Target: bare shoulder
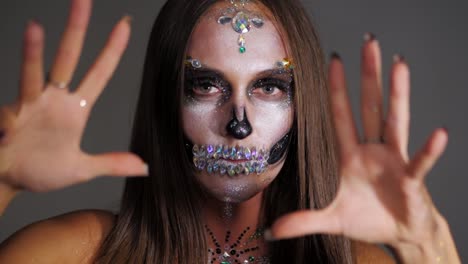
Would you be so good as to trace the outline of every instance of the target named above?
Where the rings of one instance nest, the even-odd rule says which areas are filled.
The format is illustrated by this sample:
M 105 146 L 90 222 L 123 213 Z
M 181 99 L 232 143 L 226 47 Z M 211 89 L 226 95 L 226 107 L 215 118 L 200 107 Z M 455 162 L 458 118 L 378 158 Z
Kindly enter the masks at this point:
M 361 264 L 372 264 L 376 263 L 383 264 L 396 264 L 396 262 L 392 256 L 391 256 L 381 248 L 376 245 L 357 241 L 353 241 L 352 246 L 354 254 L 356 259 L 356 263 Z
M 0 244 L 0 263 L 90 263 L 94 257 L 102 242 L 114 224 L 114 215 L 109 212 L 101 210 L 83 210 L 69 213 L 34 223 L 22 229 Z

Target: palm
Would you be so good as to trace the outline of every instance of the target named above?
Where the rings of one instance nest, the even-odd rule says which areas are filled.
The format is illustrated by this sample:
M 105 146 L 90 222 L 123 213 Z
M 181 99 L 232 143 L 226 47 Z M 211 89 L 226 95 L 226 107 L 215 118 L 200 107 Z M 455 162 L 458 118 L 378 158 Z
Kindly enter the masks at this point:
M 428 194 L 423 182 L 425 176 L 442 153 L 447 141 L 446 133 L 442 129 L 434 132 L 425 145 L 412 159 L 408 159 L 407 148 L 409 121 L 409 73 L 406 63 L 397 57 L 392 70 L 389 108 L 385 123 L 383 119 L 380 70 L 380 50 L 376 41 L 370 40 L 365 43 L 363 50 L 361 109 L 365 142 L 360 143 L 346 92 L 343 66 L 340 59 L 332 59 L 329 72 L 332 108 L 339 149 L 339 166 L 340 184 L 335 200 L 327 207 L 321 210 L 296 212 L 280 218 L 272 228 L 275 237 L 284 238 L 316 233 L 341 234 L 353 239 L 370 242 L 391 243 L 400 240 L 422 239 L 433 224 L 433 214 L 437 214 Z M 385 142 L 381 142 L 380 138 L 385 138 Z
M 16 118 L 13 128 L 9 132 L 12 136 L 6 151 L 15 154 L 10 161 L 12 165 L 10 174 L 14 176 L 13 182 L 33 190 L 41 190 L 62 187 L 74 183 L 80 178 L 85 176 L 81 162 L 86 156 L 80 149 L 81 136 L 87 117 L 84 110 L 80 107 L 76 97 L 60 90 L 54 89 L 48 89 L 34 102 L 23 105 Z M 47 175 L 47 181 L 44 181 L 45 177 L 40 175 Z
M 331 206 L 332 212 L 339 221 L 340 233 L 354 239 L 376 242 L 391 242 L 402 227 L 413 227 L 416 218 L 425 217 L 432 211 L 422 199 L 421 192 L 423 187 L 407 173 L 408 164 L 396 153 L 384 146 L 374 145 L 362 145 L 357 150 L 349 164 L 342 164 L 341 183 L 336 199 Z M 422 225 L 420 230 L 427 230 Z M 408 228 L 415 232 L 415 228 Z
M 5 130 L 5 137 L 1 139 L 0 150 L 1 180 L 18 187 L 36 191 L 52 190 L 88 180 L 101 175 L 116 175 L 120 176 L 141 175 L 146 174 L 144 163 L 136 155 L 129 153 L 110 153 L 92 156 L 82 152 L 80 147 L 82 135 L 92 106 L 110 78 L 126 46 L 129 35 L 129 24 L 123 19 L 115 27 L 106 46 L 75 92 L 71 92 L 65 87 L 60 87 L 56 82 L 44 83 L 42 65 L 43 35 L 42 29 L 38 24 L 32 23 L 28 26 L 25 36 L 24 59 L 22 71 L 20 96 L 13 105 L 2 108 L 0 119 L 0 129 Z M 90 13 L 91 1 L 73 0 L 68 27 L 64 33 L 50 76 L 51 80 L 69 82 L 78 61 Z

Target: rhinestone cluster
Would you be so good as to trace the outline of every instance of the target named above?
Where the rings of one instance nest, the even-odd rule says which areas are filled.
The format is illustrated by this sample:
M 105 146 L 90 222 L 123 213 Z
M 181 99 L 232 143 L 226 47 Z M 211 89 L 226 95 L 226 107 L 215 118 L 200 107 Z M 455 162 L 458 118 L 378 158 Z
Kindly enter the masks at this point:
M 259 15 L 248 12 L 244 7 L 250 1 L 246 0 L 242 0 L 238 1 L 230 0 L 231 6 L 217 19 L 217 23 L 223 25 L 230 23 L 234 31 L 240 34 L 238 38 L 239 52 L 244 53 L 246 52 L 246 48 L 244 34 L 248 33 L 251 29 L 252 25 L 258 28 L 260 28 L 264 25 L 264 21 Z
M 262 149 L 258 149 L 254 147 L 251 148 L 239 146 L 215 145 L 194 145 L 192 148 L 193 160 L 194 166 L 199 170 L 205 170 L 211 174 L 217 173 L 224 175 L 234 176 L 243 174 L 246 175 L 253 173 L 259 174 L 264 172 L 268 166 L 269 151 Z M 233 162 L 235 161 L 244 161 L 242 162 Z
M 291 59 L 285 58 L 283 60 L 276 62 L 276 67 L 280 69 L 289 70 L 295 69 Z
M 224 247 L 222 246 L 222 242 L 218 240 L 211 229 L 205 224 L 205 228 L 211 239 L 215 248 L 208 248 L 208 264 L 213 264 L 217 263 L 224 264 L 246 264 L 251 263 L 270 264 L 270 260 L 268 256 L 257 256 L 260 249 L 259 243 L 261 238 L 263 238 L 263 228 L 258 228 L 246 241 L 245 236 L 252 231 L 250 231 L 250 227 L 248 227 L 241 232 L 235 241 L 231 241 L 232 233 L 229 229 L 226 232 L 224 243 Z
M 191 58 L 193 57 L 187 56 L 185 62 L 185 63 L 187 66 L 191 66 L 192 68 L 197 69 L 201 68 L 202 66 L 201 62 L 197 59 L 195 59 Z

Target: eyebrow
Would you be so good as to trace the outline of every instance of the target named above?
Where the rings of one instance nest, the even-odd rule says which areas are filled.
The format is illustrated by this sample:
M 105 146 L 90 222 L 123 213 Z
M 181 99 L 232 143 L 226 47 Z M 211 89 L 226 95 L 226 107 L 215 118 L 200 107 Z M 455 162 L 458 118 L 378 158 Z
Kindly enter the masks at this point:
M 191 73 L 204 74 L 202 73 L 209 74 L 212 76 L 214 75 L 218 78 L 225 80 L 227 79 L 224 73 L 218 70 L 209 67 L 203 66 L 202 67 L 197 69 L 191 68 L 189 66 L 189 70 Z M 271 76 L 288 74 L 292 73 L 292 70 L 287 70 L 280 68 L 273 68 L 271 69 L 267 69 L 262 71 L 255 74 L 255 78 L 260 78 L 271 77 Z

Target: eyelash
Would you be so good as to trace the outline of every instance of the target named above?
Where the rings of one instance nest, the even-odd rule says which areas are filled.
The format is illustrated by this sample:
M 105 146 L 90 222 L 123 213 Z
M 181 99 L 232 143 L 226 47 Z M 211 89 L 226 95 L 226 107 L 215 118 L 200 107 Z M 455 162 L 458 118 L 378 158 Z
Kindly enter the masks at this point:
M 262 89 L 263 95 L 266 96 L 273 96 L 274 91 L 270 93 L 269 92 L 265 92 L 264 88 L 276 88 L 282 92 L 285 93 L 289 93 L 290 89 L 290 84 L 287 82 L 279 79 L 273 78 L 265 78 L 267 79 L 262 79 L 256 82 L 250 92 L 251 94 L 255 92 L 255 90 L 260 89 Z
M 205 99 L 222 94 L 225 98 L 229 97 L 231 88 L 228 83 L 216 79 L 203 77 L 200 77 L 187 80 L 187 90 L 188 94 L 194 97 Z M 285 94 L 290 95 L 291 89 L 291 83 L 280 79 L 274 78 L 267 78 L 256 81 L 254 85 L 248 90 L 249 96 L 258 96 L 262 98 L 269 99 L 274 99 L 281 96 L 281 97 Z M 265 92 L 265 88 L 272 88 L 277 89 L 281 92 L 280 96 L 274 89 L 272 92 Z M 213 91 L 213 89 L 217 89 L 219 91 Z M 262 92 L 257 92 L 260 88 Z
M 227 85 L 222 84 L 218 81 L 217 80 L 213 80 L 210 78 L 201 78 L 199 79 L 195 79 L 191 81 L 188 82 L 188 87 L 187 87 L 191 95 L 196 96 L 206 97 L 208 96 L 212 96 L 217 93 L 212 91 L 213 88 L 218 89 L 220 93 L 226 94 L 229 89 L 229 88 L 224 87 Z M 206 88 L 210 88 L 211 91 L 209 92 L 206 91 Z

